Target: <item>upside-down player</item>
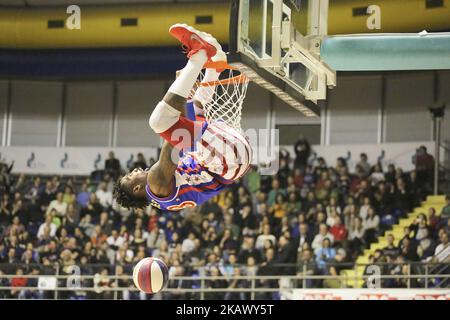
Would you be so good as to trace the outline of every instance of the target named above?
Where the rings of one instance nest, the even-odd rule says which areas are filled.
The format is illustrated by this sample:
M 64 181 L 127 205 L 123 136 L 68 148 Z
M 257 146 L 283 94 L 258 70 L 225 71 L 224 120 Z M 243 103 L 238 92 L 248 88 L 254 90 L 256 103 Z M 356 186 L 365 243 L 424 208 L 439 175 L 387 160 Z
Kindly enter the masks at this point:
M 187 52 L 188 62 L 150 116 L 149 123 L 150 127 L 165 140 L 158 161 L 149 170 L 137 169 L 118 179 L 114 189 L 114 195 L 118 204 L 124 207 L 144 208 L 149 205 L 166 210 L 178 210 L 199 205 L 216 195 L 229 185 L 244 175 L 250 166 L 252 151 L 248 142 L 239 131 L 220 121 L 193 121 L 186 116 L 187 100 L 205 63 L 209 61 L 216 61 L 226 58 L 219 43 L 210 35 L 183 24 L 176 24 L 169 29 L 170 33 L 181 42 Z M 195 105 L 196 114 L 201 115 L 201 109 L 208 101 L 210 87 L 199 86 L 193 98 Z M 219 80 L 220 71 L 213 69 L 206 69 L 202 82 L 210 82 Z

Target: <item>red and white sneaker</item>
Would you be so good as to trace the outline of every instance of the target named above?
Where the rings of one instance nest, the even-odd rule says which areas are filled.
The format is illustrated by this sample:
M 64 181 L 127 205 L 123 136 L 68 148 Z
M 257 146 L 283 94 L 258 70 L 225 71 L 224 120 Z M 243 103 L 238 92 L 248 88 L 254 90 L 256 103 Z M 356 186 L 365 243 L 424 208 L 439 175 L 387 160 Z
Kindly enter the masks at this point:
M 207 33 L 199 31 L 192 27 L 185 24 L 173 24 L 169 29 L 170 34 L 180 41 L 182 45 L 182 47 L 186 50 L 188 58 L 189 58 L 200 50 L 205 50 L 207 54 L 208 60 L 209 60 L 217 54 L 215 53 L 222 51 L 221 45 L 218 42 L 213 36 Z

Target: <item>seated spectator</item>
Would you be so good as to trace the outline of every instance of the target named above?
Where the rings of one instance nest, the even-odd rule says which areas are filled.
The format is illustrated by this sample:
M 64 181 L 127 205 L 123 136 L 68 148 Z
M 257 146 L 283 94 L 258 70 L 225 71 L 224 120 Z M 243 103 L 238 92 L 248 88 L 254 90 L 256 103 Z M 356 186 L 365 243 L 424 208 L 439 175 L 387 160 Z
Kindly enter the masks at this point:
M 450 195 L 449 195 L 445 197 L 445 200 L 446 204 L 442 210 L 440 216 L 441 219 L 445 220 L 450 219 Z
M 295 192 L 290 192 L 288 196 L 288 201 L 285 208 L 286 212 L 290 215 L 294 215 L 300 213 L 302 208 L 302 205 L 297 196 L 297 193 Z
M 336 222 L 338 217 L 338 214 L 335 208 L 331 208 L 333 209 L 330 209 L 330 213 L 328 214 L 327 215 L 326 223 L 330 228 L 335 225 Z
M 219 243 L 219 247 L 224 253 L 225 254 L 229 254 L 236 253 L 239 249 L 239 243 L 233 235 L 230 229 L 225 229 L 223 233 L 222 237 Z
M 288 264 L 294 262 L 295 262 L 295 257 L 293 254 L 293 249 L 292 245 L 289 240 L 289 239 L 284 236 L 280 236 L 278 243 L 278 250 L 277 250 L 274 262 L 277 264 Z M 286 266 L 282 267 L 279 267 L 279 274 L 291 274 L 291 268 Z
M 91 193 L 90 196 L 89 200 L 86 206 L 87 207 L 82 208 L 80 212 L 80 214 L 82 218 L 87 215 L 90 215 L 93 219 L 94 221 L 98 221 L 99 215 L 103 210 L 102 206 L 99 202 L 97 197 L 95 193 Z
M 363 201 L 363 205 L 361 206 L 359 211 L 359 215 L 363 220 L 363 221 L 367 218 L 368 212 L 368 211 L 371 207 L 371 202 L 369 197 L 364 197 Z
M 223 289 L 228 287 L 228 283 L 225 279 L 218 278 L 222 276 L 220 273 L 219 269 L 217 267 L 213 267 L 210 269 L 209 276 L 213 278 L 212 279 L 206 281 L 206 288 L 217 289 Z M 205 299 L 208 300 L 222 300 L 225 298 L 225 294 L 222 292 L 207 292 L 209 293 L 205 293 Z
M 335 257 L 336 253 L 335 249 L 331 247 L 331 243 L 329 238 L 324 238 L 323 241 L 322 246 L 315 251 L 316 260 L 318 268 L 324 273 L 327 268 L 327 262 L 328 262 Z
M 81 186 L 81 190 L 80 191 L 77 195 L 76 198 L 76 202 L 80 207 L 84 208 L 88 205 L 91 194 L 92 193 L 88 191 L 88 185 L 85 183 L 84 182 Z
M 367 245 L 377 240 L 378 233 L 378 229 L 380 221 L 379 217 L 375 212 L 375 210 L 371 207 L 370 207 L 367 212 L 367 218 L 363 220 L 363 224 L 365 232 L 365 241 Z
M 228 288 L 229 289 L 233 289 L 233 290 L 241 288 L 247 288 L 249 287 L 249 283 L 248 281 L 243 279 L 239 279 L 240 276 L 242 276 L 241 270 L 238 266 L 233 269 L 233 276 L 229 283 Z M 224 299 L 227 300 L 248 300 L 249 298 L 249 294 L 245 292 L 233 291 L 229 292 L 226 292 L 225 295 Z
M 430 232 L 428 224 L 427 217 L 425 214 L 421 213 L 422 214 L 419 214 L 416 220 L 410 227 L 412 230 L 414 234 L 414 236 L 413 236 L 415 240 L 419 241 L 426 236 L 428 236 Z
M 26 287 L 28 282 L 28 278 L 22 277 L 24 275 L 24 271 L 21 267 L 16 270 L 16 277 L 11 278 L 11 288 L 9 298 L 13 298 L 15 299 L 22 298 L 24 293 L 24 289 L 16 289 L 14 288 L 21 287 Z
M 364 174 L 364 177 L 368 177 L 370 175 L 371 171 L 371 166 L 368 162 L 368 158 L 366 153 L 361 153 L 360 156 L 360 160 L 357 164 L 362 170 Z
M 420 260 L 425 260 L 434 255 L 435 247 L 436 247 L 434 241 L 429 233 L 429 229 L 425 228 L 421 233 L 421 238 L 422 239 L 418 240 L 417 247 L 417 254 Z
M 273 216 L 273 217 L 277 219 L 281 219 L 287 215 L 287 206 L 285 201 L 284 196 L 282 193 L 278 193 L 276 197 L 275 202 L 269 209 L 269 214 L 270 212 Z
M 114 229 L 115 230 L 112 230 L 111 234 L 106 240 L 106 242 L 110 251 L 108 254 L 109 257 L 113 257 L 111 258 L 114 262 L 114 258 L 116 255 L 116 253 L 126 240 L 119 234 L 118 230 Z
M 195 248 L 195 241 L 196 237 L 194 233 L 190 231 L 187 238 L 183 240 L 181 249 L 183 254 L 188 254 L 194 250 Z
M 65 192 L 64 192 L 62 201 L 68 205 L 74 204 L 76 200 L 76 196 L 72 188 L 73 187 L 67 186 L 65 188 Z
M 305 243 L 311 244 L 313 240 L 313 236 L 309 229 L 309 225 L 304 222 L 301 223 L 295 227 L 292 233 L 292 237 L 293 239 L 297 239 L 299 248 Z
M 278 194 L 282 194 L 284 196 L 286 195 L 286 191 L 280 187 L 280 182 L 277 178 L 273 179 L 271 186 L 273 186 L 272 187 L 268 194 L 267 204 L 270 208 L 272 206 L 276 203 L 276 199 L 278 195 Z
M 90 214 L 86 214 L 81 220 L 79 226 L 88 237 L 90 237 L 93 235 L 95 226 L 91 221 L 91 216 Z
M 98 187 L 97 191 L 95 193 L 99 203 L 101 204 L 103 208 L 108 208 L 112 205 L 113 199 L 112 192 L 107 189 L 107 185 L 105 182 L 101 182 Z
M 395 239 L 393 235 L 392 234 L 388 234 L 387 237 L 387 245 L 384 249 L 383 247 L 383 254 L 387 256 L 389 256 L 395 259 L 400 253 L 400 251 L 398 247 L 394 244 Z
M 263 229 L 262 234 L 259 235 L 256 240 L 255 247 L 256 249 L 261 250 L 263 247 L 266 240 L 270 240 L 272 243 L 276 243 L 276 239 L 274 235 L 270 233 L 270 226 L 269 224 L 265 224 L 263 227 Z
M 332 215 L 332 211 L 333 212 L 337 215 L 341 215 L 342 211 L 341 212 L 341 207 L 339 206 L 335 197 L 331 197 L 329 203 L 326 207 L 326 213 L 328 217 Z
M 335 244 L 336 243 L 342 243 L 346 241 L 348 236 L 348 231 L 346 227 L 342 222 L 342 220 L 340 216 L 336 216 L 335 222 L 334 224 L 330 229 L 330 233 L 333 235 Z
M 312 251 L 309 249 L 304 249 L 301 254 L 298 260 L 297 269 L 297 276 L 310 276 L 317 275 L 319 271 L 315 260 Z M 298 288 L 314 288 L 315 286 L 316 280 L 311 278 L 307 279 L 306 278 L 298 281 Z
M 435 208 L 431 207 L 428 210 L 428 214 L 427 219 L 429 227 L 431 228 L 432 234 L 434 234 L 434 231 L 438 230 L 438 225 L 439 227 L 440 221 L 439 216 L 437 216 Z
M 376 163 L 378 164 L 375 164 L 369 178 L 372 184 L 372 186 L 376 186 L 377 185 L 381 182 L 385 182 L 385 178 L 382 167 L 380 163 Z
M 12 234 L 20 234 L 24 232 L 25 231 L 25 227 L 24 226 L 21 222 L 19 217 L 17 216 L 13 216 L 12 221 L 12 223 L 4 230 L 3 235 L 1 235 L 0 239 L 5 237 L 9 237 Z
M 328 227 L 326 224 L 322 223 L 319 228 L 319 233 L 315 236 L 313 241 L 312 244 L 312 249 L 315 251 L 322 248 L 323 242 L 323 241 L 326 237 L 330 242 L 330 244 L 334 244 L 334 236 L 328 231 Z
M 151 249 L 155 249 L 160 247 L 162 243 L 166 241 L 164 230 L 162 230 L 157 224 L 150 232 L 147 238 L 147 247 Z
M 62 192 L 58 192 L 56 196 L 56 199 L 51 201 L 46 211 L 48 215 L 52 210 L 54 210 L 56 214 L 56 216 L 60 217 L 64 217 L 66 213 L 67 207 L 67 203 L 63 201 L 63 194 Z
M 258 267 L 255 259 L 253 256 L 249 256 L 245 267 L 245 274 L 248 276 L 255 276 L 257 275 Z
M 133 164 L 132 168 L 130 168 L 130 172 L 131 171 L 134 169 L 139 168 L 146 169 L 148 167 L 146 162 L 145 158 L 142 153 L 138 153 L 137 155 L 137 159 Z
M 48 228 L 49 235 L 50 237 L 54 237 L 56 235 L 57 227 L 53 222 L 53 218 L 51 214 L 47 214 L 46 217 L 45 222 L 42 224 L 40 226 L 38 230 L 37 235 L 38 238 L 42 238 L 44 234 L 45 228 Z
M 449 234 L 445 231 L 442 228 L 439 233 L 439 243 L 436 247 L 435 252 L 434 250 L 434 255 L 430 260 L 433 262 L 447 262 L 447 264 L 450 260 L 450 247 Z
M 243 238 L 243 240 L 238 256 L 238 263 L 247 263 L 248 257 L 252 256 L 257 262 L 262 261 L 260 251 L 255 249 L 255 241 L 253 237 L 247 236 Z
M 103 212 L 100 214 L 100 218 L 99 225 L 101 229 L 103 234 L 108 235 L 111 233 L 113 227 L 112 223 L 109 218 L 109 216 L 107 212 Z
M 400 246 L 400 253 L 405 259 L 405 261 L 410 261 L 414 262 L 415 261 L 419 261 L 419 257 L 417 254 L 417 245 L 412 241 L 408 238 L 407 237 L 403 238 L 401 243 Z
M 105 159 L 104 167 L 105 173 L 106 173 L 110 174 L 113 178 L 115 180 L 119 177 L 121 170 L 121 165 L 119 159 L 115 158 L 115 155 L 113 151 L 108 152 L 108 157 L 109 158 Z

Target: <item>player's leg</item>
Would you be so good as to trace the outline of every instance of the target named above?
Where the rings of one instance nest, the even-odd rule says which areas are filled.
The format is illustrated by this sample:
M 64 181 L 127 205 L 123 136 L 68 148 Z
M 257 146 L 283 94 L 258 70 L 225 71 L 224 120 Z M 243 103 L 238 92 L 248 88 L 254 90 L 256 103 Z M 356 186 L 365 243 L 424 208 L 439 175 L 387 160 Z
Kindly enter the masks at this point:
M 177 78 L 171 86 L 162 101 L 158 104 L 150 117 L 149 122 L 150 127 L 167 141 L 171 144 L 179 149 L 191 148 L 196 137 L 201 134 L 201 124 L 193 122 L 185 117 L 185 108 L 187 99 L 205 63 L 221 49 L 220 45 L 212 36 L 198 31 L 185 25 L 176 25 L 171 27 L 170 33 L 182 42 L 183 46 L 187 48 L 189 61 L 184 69 L 182 69 Z
M 214 97 L 216 87 L 212 85 L 201 85 L 213 82 L 218 81 L 222 70 L 217 70 L 213 68 L 208 68 L 205 70 L 205 74 L 200 84 L 196 90 L 192 100 L 193 100 L 194 104 L 194 111 L 197 116 L 199 115 L 202 116 L 204 115 L 204 106 L 211 102 Z M 224 52 L 220 50 L 216 54 L 212 59 L 213 62 L 220 61 L 227 61 L 227 58 Z
M 223 123 L 210 123 L 203 134 L 198 144 L 198 150 L 195 155 L 198 161 L 211 172 L 214 173 L 231 182 L 238 179 L 244 175 L 248 170 L 252 160 L 252 149 L 247 139 L 237 130 Z

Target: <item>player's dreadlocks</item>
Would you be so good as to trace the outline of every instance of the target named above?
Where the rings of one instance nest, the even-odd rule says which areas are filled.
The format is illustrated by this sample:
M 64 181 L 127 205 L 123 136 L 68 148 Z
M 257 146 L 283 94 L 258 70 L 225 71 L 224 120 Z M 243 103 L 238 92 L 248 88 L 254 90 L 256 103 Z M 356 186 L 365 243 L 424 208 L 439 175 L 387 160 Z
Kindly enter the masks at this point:
M 113 192 L 113 196 L 116 200 L 119 205 L 125 208 L 129 209 L 133 208 L 138 209 L 143 209 L 149 205 L 149 202 L 146 197 L 140 198 L 134 196 L 131 191 L 125 190 L 125 187 L 121 186 L 121 181 L 122 177 L 119 177 L 114 185 Z

